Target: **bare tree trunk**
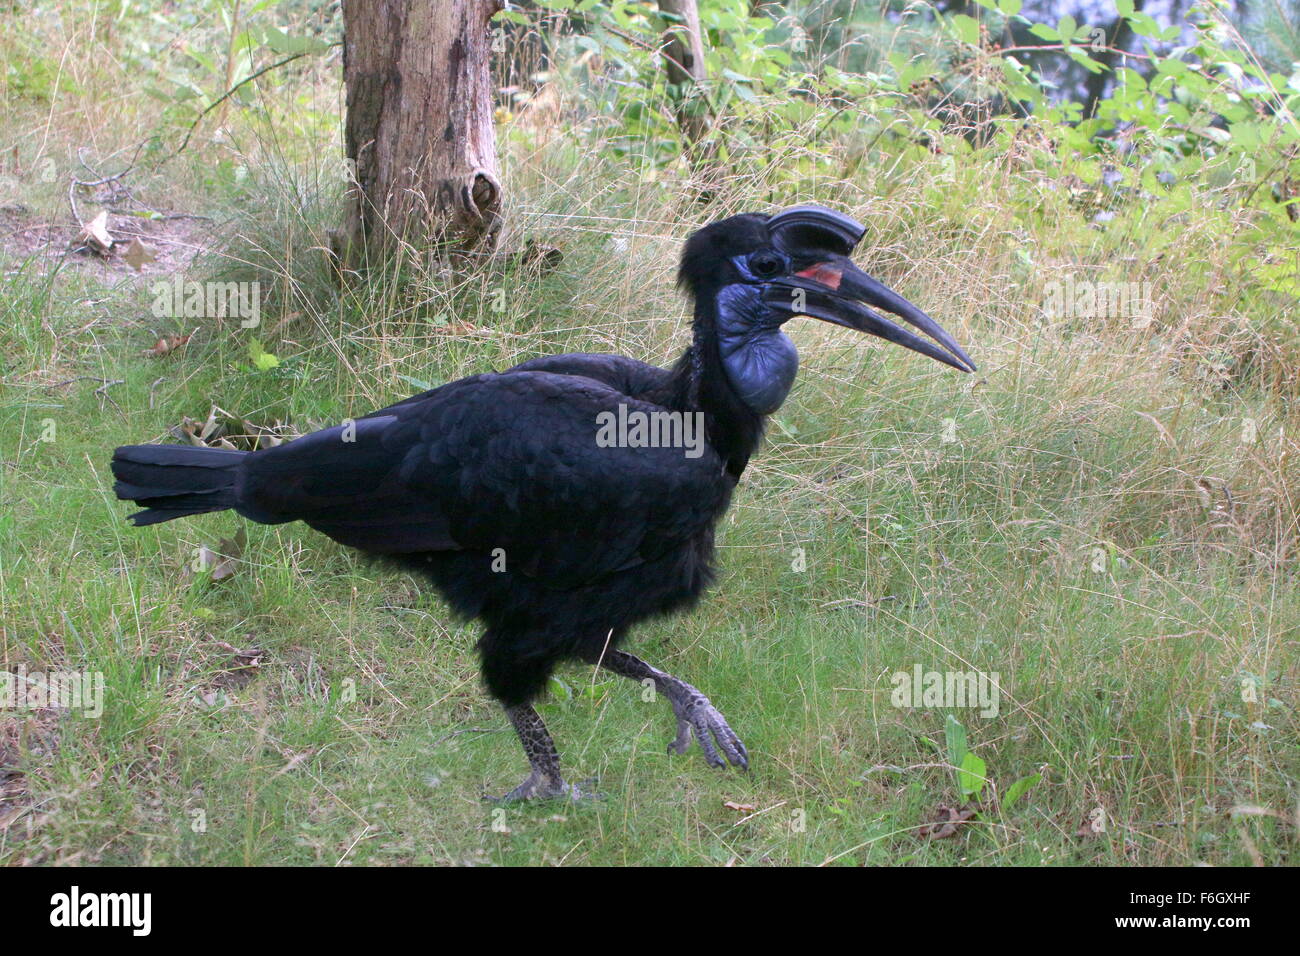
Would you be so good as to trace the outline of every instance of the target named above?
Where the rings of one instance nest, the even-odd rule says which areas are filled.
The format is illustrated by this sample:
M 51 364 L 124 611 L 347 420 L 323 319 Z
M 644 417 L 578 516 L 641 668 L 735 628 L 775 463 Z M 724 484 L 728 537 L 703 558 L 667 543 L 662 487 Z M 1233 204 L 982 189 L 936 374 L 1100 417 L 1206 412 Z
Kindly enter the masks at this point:
M 496 153 L 490 62 L 492 39 L 489 19 L 500 7 L 500 0 L 344 0 L 344 76 L 347 92 L 346 155 L 355 166 L 355 182 L 349 195 L 347 217 L 338 251 L 345 267 L 356 268 L 368 255 L 383 254 L 403 243 L 468 250 L 493 247 L 498 232 L 502 190 Z
M 679 97 L 677 116 L 679 128 L 693 149 L 707 134 L 712 122 L 709 106 L 702 85 L 707 79 L 702 31 L 696 0 L 657 0 L 660 11 L 679 19 L 669 25 L 664 38 L 665 45 L 663 54 L 668 82 L 677 88 Z

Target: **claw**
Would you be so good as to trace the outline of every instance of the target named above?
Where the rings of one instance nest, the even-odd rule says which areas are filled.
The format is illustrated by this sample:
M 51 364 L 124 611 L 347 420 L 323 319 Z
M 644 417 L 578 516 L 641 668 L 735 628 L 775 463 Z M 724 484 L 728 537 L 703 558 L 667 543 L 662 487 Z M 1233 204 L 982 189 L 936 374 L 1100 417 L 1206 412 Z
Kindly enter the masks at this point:
M 709 765 L 724 768 L 728 762 L 746 771 L 749 766 L 747 750 L 720 713 L 698 689 L 671 675 L 649 665 L 635 656 L 619 650 L 611 650 L 608 655 L 602 654 L 598 662 L 606 668 L 638 682 L 652 681 L 657 691 L 670 702 L 678 722 L 676 738 L 668 744 L 668 752 L 682 754 L 687 751 L 693 737 L 699 744 Z
M 732 730 L 723 716 L 702 694 L 687 685 L 691 693 L 685 701 L 674 701 L 674 709 L 678 718 L 678 730 L 676 738 L 669 744 L 669 751 L 684 754 L 689 747 L 692 736 L 699 744 L 707 762 L 713 767 L 724 768 L 728 763 L 748 771 L 748 754 L 744 745 Z

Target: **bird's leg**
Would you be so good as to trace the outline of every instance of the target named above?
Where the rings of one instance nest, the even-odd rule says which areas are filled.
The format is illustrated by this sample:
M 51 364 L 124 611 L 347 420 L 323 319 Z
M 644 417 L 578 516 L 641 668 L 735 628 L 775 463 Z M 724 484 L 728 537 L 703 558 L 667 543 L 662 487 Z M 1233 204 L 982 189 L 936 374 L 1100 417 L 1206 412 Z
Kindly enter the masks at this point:
M 677 736 L 667 749 L 680 754 L 686 752 L 693 734 L 711 766 L 724 767 L 727 761 L 743 769 L 748 769 L 748 756 L 746 748 L 730 727 L 723 716 L 700 691 L 691 685 L 623 651 L 608 648 L 599 659 L 599 664 L 610 671 L 638 682 L 651 681 L 658 693 L 666 697 L 671 704 L 678 721 Z M 726 761 L 718 754 L 720 749 Z
M 496 800 L 500 802 L 510 802 L 535 798 L 566 797 L 577 800 L 581 795 L 577 788 L 566 783 L 561 776 L 558 751 L 542 719 L 530 704 L 506 706 L 505 711 L 519 738 L 531 768 L 529 776 L 516 788 Z
M 503 802 L 564 795 L 569 790 L 561 776 L 558 751 L 542 719 L 530 704 L 505 707 L 505 712 L 518 736 L 531 768 L 530 774 L 519 786 L 499 799 Z

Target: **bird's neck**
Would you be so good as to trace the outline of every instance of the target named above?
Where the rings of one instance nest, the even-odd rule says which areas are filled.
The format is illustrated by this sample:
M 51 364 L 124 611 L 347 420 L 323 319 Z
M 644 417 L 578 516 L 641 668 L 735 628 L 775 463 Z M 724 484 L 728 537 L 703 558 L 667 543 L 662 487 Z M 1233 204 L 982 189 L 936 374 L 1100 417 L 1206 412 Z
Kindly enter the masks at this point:
M 673 367 L 668 402 L 671 407 L 683 411 L 699 411 L 704 413 L 707 444 L 724 460 L 728 472 L 738 479 L 761 441 L 767 415 L 753 409 L 738 393 L 727 370 L 719 342 L 716 305 L 712 300 L 696 301 L 692 343 Z

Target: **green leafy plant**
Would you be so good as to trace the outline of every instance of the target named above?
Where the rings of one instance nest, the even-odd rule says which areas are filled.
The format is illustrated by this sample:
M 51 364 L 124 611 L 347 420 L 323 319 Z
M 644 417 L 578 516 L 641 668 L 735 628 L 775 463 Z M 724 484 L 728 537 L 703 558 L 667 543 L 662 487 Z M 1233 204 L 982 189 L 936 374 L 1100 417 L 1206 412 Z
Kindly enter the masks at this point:
M 969 749 L 965 727 L 950 713 L 945 719 L 945 741 L 947 758 L 950 766 L 954 768 L 958 790 L 963 800 L 970 799 L 978 800 L 982 797 L 987 780 L 986 776 L 987 768 L 984 760 Z
M 272 353 L 265 351 L 261 342 L 256 339 L 251 339 L 248 350 L 248 356 L 254 368 L 260 371 L 269 371 L 280 366 L 280 359 Z

